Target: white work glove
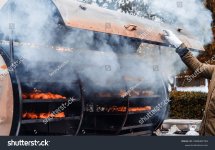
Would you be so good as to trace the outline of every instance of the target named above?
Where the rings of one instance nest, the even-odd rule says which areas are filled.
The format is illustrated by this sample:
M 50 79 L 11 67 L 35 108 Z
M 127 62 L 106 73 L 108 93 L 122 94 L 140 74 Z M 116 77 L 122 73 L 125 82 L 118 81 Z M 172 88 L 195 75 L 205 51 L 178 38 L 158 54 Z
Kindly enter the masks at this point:
M 172 31 L 168 30 L 163 30 L 164 32 L 163 37 L 168 43 L 169 41 L 169 45 L 170 44 L 176 48 L 179 48 L 182 44 L 183 43 Z

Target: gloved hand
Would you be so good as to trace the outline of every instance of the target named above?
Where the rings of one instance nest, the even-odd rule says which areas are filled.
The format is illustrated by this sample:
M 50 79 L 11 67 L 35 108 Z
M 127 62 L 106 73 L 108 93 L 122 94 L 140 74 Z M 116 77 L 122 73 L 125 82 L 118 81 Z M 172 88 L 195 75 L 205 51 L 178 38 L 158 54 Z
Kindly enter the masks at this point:
M 170 42 L 168 43 L 172 45 L 176 48 L 179 48 L 183 43 L 172 31 L 168 30 L 163 30 L 164 31 L 163 38 L 168 42 Z
M 172 31 L 168 30 L 164 30 L 163 38 L 168 42 L 169 42 L 169 44 L 173 45 L 176 49 L 176 51 L 180 56 L 181 57 L 185 56 L 189 51 L 189 50 L 186 46 Z

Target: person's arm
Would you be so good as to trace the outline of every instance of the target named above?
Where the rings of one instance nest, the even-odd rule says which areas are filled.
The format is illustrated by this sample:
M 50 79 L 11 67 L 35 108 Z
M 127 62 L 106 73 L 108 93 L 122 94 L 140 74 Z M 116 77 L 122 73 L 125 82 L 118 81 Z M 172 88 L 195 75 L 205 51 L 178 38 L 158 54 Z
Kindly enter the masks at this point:
M 178 53 L 182 60 L 188 67 L 189 68 L 194 72 L 199 75 L 208 79 L 211 79 L 212 77 L 213 72 L 215 67 L 212 65 L 202 63 L 195 57 L 192 54 L 189 50 L 176 36 L 175 34 L 170 31 L 164 31 L 167 33 L 164 36 L 165 39 L 172 45 L 176 48 L 176 52 Z

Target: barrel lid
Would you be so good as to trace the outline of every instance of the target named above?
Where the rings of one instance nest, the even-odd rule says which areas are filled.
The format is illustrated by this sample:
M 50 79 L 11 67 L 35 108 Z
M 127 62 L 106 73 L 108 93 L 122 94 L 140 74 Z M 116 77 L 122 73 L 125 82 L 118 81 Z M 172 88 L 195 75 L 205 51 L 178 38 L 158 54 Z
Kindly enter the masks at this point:
M 182 41 L 191 49 L 200 51 L 204 51 L 203 44 L 188 32 L 181 28 L 177 28 L 166 24 L 153 21 L 147 19 L 129 15 L 115 11 L 110 10 L 93 5 L 91 5 L 75 1 L 63 0 L 53 0 L 53 1 L 59 10 L 66 25 L 70 27 L 77 28 L 106 33 L 119 35 L 128 37 L 135 38 L 160 44 L 161 45 L 167 45 L 163 39 L 162 41 L 161 35 L 163 34 L 163 30 L 167 29 L 173 31 L 180 39 Z

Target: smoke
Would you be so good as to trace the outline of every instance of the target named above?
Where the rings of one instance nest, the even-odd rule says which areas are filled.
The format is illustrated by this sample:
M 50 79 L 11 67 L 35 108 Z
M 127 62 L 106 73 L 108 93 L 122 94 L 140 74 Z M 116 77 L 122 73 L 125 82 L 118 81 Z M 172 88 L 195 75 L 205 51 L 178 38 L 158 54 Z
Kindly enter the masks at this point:
M 156 22 L 167 23 L 176 28 L 180 28 L 190 33 L 192 36 L 194 38 L 201 42 L 203 46 L 204 45 L 212 42 L 213 36 L 211 24 L 213 19 L 212 18 L 212 13 L 206 8 L 203 0 L 179 0 L 181 1 L 175 0 L 170 1 L 164 0 L 120 0 L 116 1 L 112 0 L 107 1 L 87 0 L 79 0 L 88 3 L 100 6 L 106 8 L 116 10 L 133 15 L 139 16 L 140 17 L 144 17 L 156 21 Z M 160 71 L 161 71 L 167 76 L 173 76 L 179 74 L 182 70 L 186 68 L 184 64 L 181 61 L 179 55 L 175 54 L 173 49 L 162 47 L 161 50 L 161 57 L 158 62 Z M 159 48 L 153 47 L 146 52 L 152 52 L 159 51 Z M 149 56 L 148 62 L 155 64 L 155 59 Z M 136 64 L 132 67 L 135 68 L 138 66 L 140 68 L 142 67 Z M 194 53 L 195 57 L 199 53 Z M 141 59 L 138 63 L 141 64 Z
M 211 28 L 211 24 L 213 20 L 212 17 L 212 13 L 205 7 L 204 0 L 173 0 L 169 1 L 165 0 L 116 0 L 118 1 L 112 0 L 105 1 L 91 0 L 78 0 L 80 1 L 92 4 L 98 5 L 98 6 L 114 10 L 116 10 L 133 15 L 139 16 L 140 17 L 144 17 L 155 21 L 168 23 L 175 27 L 184 29 L 185 31 L 189 31 L 192 35 L 202 42 L 203 46 L 205 44 L 211 43 L 213 38 L 213 34 Z
M 190 32 L 200 41 L 204 44 L 207 44 L 211 42 L 213 37 L 212 29 L 211 28 L 211 24 L 213 20 L 212 18 L 212 14 L 205 6 L 202 0 L 179 0 L 181 1 L 176 0 L 172 0 L 167 2 L 166 0 L 148 0 L 150 10 L 153 14 L 157 14 L 157 16 L 161 16 L 166 22 L 168 22 L 177 27 L 181 27 Z
M 2 39 L 8 39 L 11 31 L 8 26 L 11 23 L 15 23 L 14 38 L 20 41 L 31 42 L 44 45 L 62 45 L 66 47 L 73 47 L 75 51 L 68 53 L 58 53 L 52 49 L 45 47 L 35 48 L 15 47 L 16 57 L 22 56 L 25 59 L 23 64 L 27 73 L 19 72 L 22 80 L 39 80 L 42 82 L 64 82 L 69 88 L 72 81 L 77 79 L 77 75 L 87 83 L 89 83 L 91 88 L 97 90 L 104 88 L 115 89 L 129 88 L 137 84 L 136 83 L 125 85 L 123 78 L 127 76 L 134 78 L 139 78 L 145 80 L 144 86 L 145 90 L 152 89 L 158 89 L 162 86 L 161 75 L 163 73 L 167 76 L 174 75 L 180 72 L 185 67 L 180 60 L 179 56 L 170 49 L 162 47 L 160 51 L 158 46 L 150 46 L 119 37 L 115 36 L 107 36 L 106 34 L 93 32 L 84 30 L 72 29 L 72 30 L 65 28 L 61 17 L 51 1 L 49 0 L 32 0 L 30 3 L 25 0 L 12 0 L 2 8 L 0 16 L 1 23 L 0 30 L 3 34 Z M 164 20 L 173 20 L 171 25 L 178 26 L 183 26 L 186 30 L 190 31 L 199 39 L 205 43 L 209 42 L 212 36 L 210 26 L 211 20 L 211 14 L 203 5 L 200 1 L 190 0 L 182 3 L 182 7 L 177 7 L 177 0 L 171 1 L 158 0 L 160 1 L 142 1 L 150 6 L 148 11 L 164 18 Z M 53 0 L 62 4 L 65 8 L 73 6 L 69 0 Z M 70 62 L 51 77 L 48 75 L 65 62 Z M 136 54 L 138 49 L 144 52 L 139 55 Z M 11 10 L 15 13 L 11 16 Z M 162 54 L 160 58 L 159 51 Z M 68 13 L 74 13 L 68 11 Z

